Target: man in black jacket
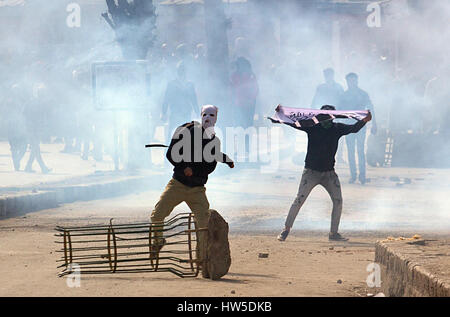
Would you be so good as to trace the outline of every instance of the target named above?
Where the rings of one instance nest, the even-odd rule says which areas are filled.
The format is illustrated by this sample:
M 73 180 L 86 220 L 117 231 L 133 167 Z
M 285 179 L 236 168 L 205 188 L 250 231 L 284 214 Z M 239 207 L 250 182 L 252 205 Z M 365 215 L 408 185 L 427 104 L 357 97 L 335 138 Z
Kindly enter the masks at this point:
M 166 157 L 174 166 L 173 178 L 169 182 L 166 187 L 154 209 L 151 215 L 151 222 L 155 224 L 163 222 L 176 206 L 183 202 L 187 204 L 193 213 L 195 218 L 197 228 L 203 228 L 207 226 L 208 218 L 209 203 L 207 198 L 205 185 L 208 179 L 208 175 L 214 171 L 218 162 L 226 163 L 231 168 L 235 167 L 233 161 L 227 156 L 220 151 L 220 141 L 215 135 L 214 130 L 214 126 L 216 122 L 218 109 L 214 106 L 210 105 L 202 106 L 201 117 L 202 115 L 202 124 L 194 121 L 178 127 L 174 134 L 167 152 Z M 159 229 L 155 234 L 155 238 L 157 251 L 163 247 L 165 241 L 162 237 L 162 233 Z M 203 241 L 198 241 L 199 245 Z
M 343 241 L 349 240 L 339 234 L 338 231 L 342 208 L 342 194 L 339 179 L 334 169 L 335 157 L 338 147 L 339 138 L 350 133 L 356 133 L 364 127 L 366 123 L 371 120 L 371 112 L 368 116 L 352 125 L 331 122 L 332 120 L 323 121 L 319 124 L 309 127 L 299 127 L 292 125 L 295 128 L 304 131 L 308 134 L 308 146 L 304 169 L 297 196 L 290 208 L 285 224 L 285 227 L 278 237 L 278 241 L 284 241 L 287 237 L 299 211 L 314 187 L 320 184 L 326 189 L 332 199 L 333 205 L 331 220 L 331 228 L 328 240 Z M 335 110 L 334 106 L 325 105 L 320 110 Z

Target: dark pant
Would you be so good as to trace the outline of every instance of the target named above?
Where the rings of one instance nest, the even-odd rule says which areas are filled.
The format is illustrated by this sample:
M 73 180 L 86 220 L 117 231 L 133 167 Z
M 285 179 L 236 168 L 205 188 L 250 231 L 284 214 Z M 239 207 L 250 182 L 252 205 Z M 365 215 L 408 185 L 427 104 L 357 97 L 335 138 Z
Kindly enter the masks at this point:
M 11 153 L 14 167 L 15 170 L 18 171 L 20 170 L 20 163 L 27 150 L 27 142 L 24 140 L 11 139 L 9 140 Z
M 285 224 L 285 226 L 290 228 L 292 227 L 300 209 L 303 205 L 313 188 L 320 184 L 324 187 L 332 199 L 333 207 L 332 211 L 330 233 L 337 233 L 338 231 L 341 215 L 343 203 L 340 182 L 338 176 L 335 171 L 321 172 L 312 170 L 305 168 L 303 172 L 297 195 L 290 208 Z
M 345 137 L 347 146 L 348 158 L 351 176 L 352 179 L 356 179 L 357 174 L 355 158 L 355 148 L 358 156 L 359 174 L 359 180 L 366 180 L 366 168 L 365 151 L 365 147 L 366 129 L 364 128 L 358 133 L 349 134 Z
M 45 173 L 49 171 L 48 167 L 45 164 L 42 158 L 40 148 L 40 142 L 38 138 L 33 137 L 30 141 L 30 156 L 26 166 L 25 171 L 29 171 L 28 172 L 32 171 L 32 166 L 35 159 L 38 163 L 43 173 Z

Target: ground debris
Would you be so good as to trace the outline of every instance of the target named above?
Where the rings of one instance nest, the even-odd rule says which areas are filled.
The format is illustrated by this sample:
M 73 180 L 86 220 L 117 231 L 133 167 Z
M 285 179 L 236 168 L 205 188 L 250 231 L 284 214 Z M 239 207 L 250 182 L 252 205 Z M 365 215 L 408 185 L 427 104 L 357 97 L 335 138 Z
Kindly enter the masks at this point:
M 410 241 L 419 240 L 423 238 L 420 235 L 416 234 L 409 238 L 403 237 L 401 236 L 396 238 L 391 236 L 390 236 L 383 240 L 380 241 L 382 242 L 401 241 Z
M 421 239 L 417 239 L 419 240 L 408 241 L 407 244 L 414 245 L 420 245 L 424 246 L 426 245 L 425 240 Z

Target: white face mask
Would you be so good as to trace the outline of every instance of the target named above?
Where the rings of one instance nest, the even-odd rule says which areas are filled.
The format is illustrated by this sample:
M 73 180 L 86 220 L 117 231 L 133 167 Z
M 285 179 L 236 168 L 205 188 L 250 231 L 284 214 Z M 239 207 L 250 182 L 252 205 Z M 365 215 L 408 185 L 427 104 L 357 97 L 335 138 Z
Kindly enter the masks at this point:
M 201 115 L 202 117 L 202 124 L 203 128 L 212 134 L 214 134 L 214 127 L 216 123 L 217 119 L 218 108 L 212 105 L 206 105 L 202 107 Z

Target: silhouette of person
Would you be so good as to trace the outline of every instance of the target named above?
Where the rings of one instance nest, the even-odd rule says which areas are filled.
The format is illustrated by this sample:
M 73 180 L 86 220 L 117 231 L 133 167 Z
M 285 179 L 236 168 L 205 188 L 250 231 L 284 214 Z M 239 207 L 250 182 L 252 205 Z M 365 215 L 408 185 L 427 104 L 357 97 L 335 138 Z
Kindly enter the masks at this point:
M 186 68 L 183 62 L 179 62 L 177 65 L 177 78 L 169 82 L 166 89 L 162 109 L 161 120 L 166 121 L 168 115 L 168 123 L 167 140 L 170 140 L 170 137 L 175 129 L 181 124 L 186 121 L 186 118 L 191 118 L 191 112 L 194 111 L 195 115 L 199 116 L 200 115 L 198 107 L 197 97 L 194 84 L 187 79 Z
M 311 108 L 318 109 L 324 105 L 332 105 L 337 106 L 339 102 L 344 91 L 343 87 L 338 83 L 334 80 L 335 73 L 332 68 L 328 68 L 323 71 L 325 82 L 319 85 L 316 89 L 315 94 L 311 103 Z
M 346 78 L 348 88 L 342 96 L 340 104 L 339 110 L 363 110 L 367 109 L 371 111 L 373 117 L 372 120 L 372 126 L 371 133 L 376 135 L 376 129 L 377 129 L 374 112 L 374 108 L 370 98 L 367 92 L 358 87 L 358 75 L 355 73 L 349 73 Z M 362 184 L 366 184 L 366 169 L 365 150 L 366 128 L 364 127 L 360 133 L 347 135 L 345 138 L 346 140 L 350 172 L 351 176 L 348 183 L 354 183 L 356 180 L 357 172 L 355 158 L 355 148 L 358 156 L 359 174 L 359 180 Z
M 47 89 L 44 84 L 39 84 L 34 87 L 33 98 L 26 106 L 25 111 L 25 118 L 27 126 L 28 137 L 31 153 L 25 169 L 26 172 L 33 172 L 32 167 L 35 158 L 40 166 L 42 173 L 47 174 L 52 170 L 47 167 L 42 158 L 40 148 L 40 144 L 42 136 L 42 130 L 45 125 L 45 117 L 46 115 L 43 110 L 45 103 L 49 102 Z

